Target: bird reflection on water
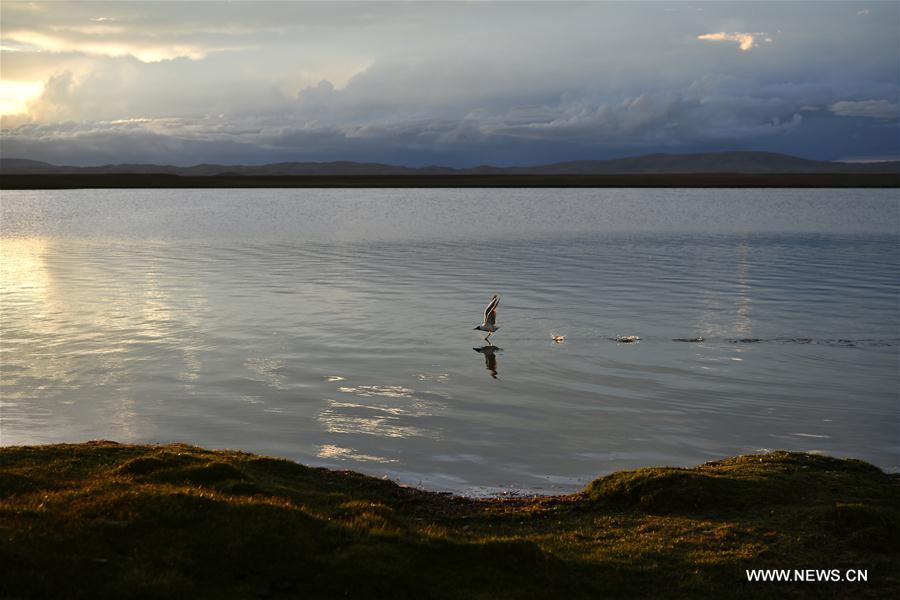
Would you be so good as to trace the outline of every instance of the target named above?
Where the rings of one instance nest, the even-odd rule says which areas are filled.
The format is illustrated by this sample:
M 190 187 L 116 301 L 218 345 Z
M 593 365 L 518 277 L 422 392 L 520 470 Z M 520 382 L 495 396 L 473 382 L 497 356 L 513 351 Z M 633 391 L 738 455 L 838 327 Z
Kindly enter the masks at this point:
M 474 348 L 472 349 L 484 355 L 485 361 L 486 369 L 490 371 L 492 378 L 497 379 L 498 370 L 497 369 L 498 364 L 495 352 L 503 350 L 501 348 L 491 345 L 487 345 L 479 348 Z

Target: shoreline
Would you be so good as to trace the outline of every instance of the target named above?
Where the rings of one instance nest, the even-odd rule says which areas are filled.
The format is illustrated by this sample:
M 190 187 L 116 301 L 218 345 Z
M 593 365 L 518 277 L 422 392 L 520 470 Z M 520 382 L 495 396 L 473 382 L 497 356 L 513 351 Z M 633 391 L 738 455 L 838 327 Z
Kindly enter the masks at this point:
M 317 176 L 186 176 L 170 174 L 3 174 L 0 178 L 0 190 L 76 189 L 124 189 L 145 188 L 166 189 L 189 188 L 441 188 L 896 188 L 900 187 L 900 173 L 772 173 L 609 174 L 605 175 L 558 174 L 552 175 L 499 174 L 487 175 L 364 175 Z
M 730 458 L 688 468 L 654 467 L 618 472 L 595 479 L 579 492 L 558 496 L 475 498 L 425 491 L 349 471 L 337 471 L 231 450 L 208 450 L 182 444 L 150 446 L 101 442 L 0 448 L 0 563 L 9 566 L 0 583 L 0 597 L 39 597 L 272 597 L 463 598 L 730 597 L 820 596 L 886 597 L 900 587 L 900 474 L 889 474 L 863 461 L 781 451 Z M 866 583 L 749 583 L 745 569 L 867 569 Z

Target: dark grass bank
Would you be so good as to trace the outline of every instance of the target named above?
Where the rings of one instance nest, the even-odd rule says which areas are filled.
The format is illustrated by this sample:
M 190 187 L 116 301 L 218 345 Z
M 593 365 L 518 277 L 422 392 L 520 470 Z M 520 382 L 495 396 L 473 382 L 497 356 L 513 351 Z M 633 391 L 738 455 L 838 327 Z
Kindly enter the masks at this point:
M 900 475 L 888 475 L 865 462 L 786 452 L 736 457 L 688 469 L 652 468 L 617 473 L 597 479 L 579 493 L 568 496 L 508 499 L 471 499 L 421 491 L 348 471 L 332 471 L 235 451 L 211 451 L 186 445 L 138 446 L 93 441 L 87 444 L 0 448 L 0 598 L 693 598 L 782 597 L 871 598 L 900 597 Z M 744 569 L 866 569 L 866 583 L 749 583 Z
M 116 188 L 893 188 L 900 187 L 900 173 L 779 173 L 769 174 L 747 173 L 625 174 L 590 175 L 574 174 L 402 175 L 334 175 L 278 176 L 235 175 L 191 176 L 169 174 L 6 174 L 0 177 L 0 189 L 93 189 Z

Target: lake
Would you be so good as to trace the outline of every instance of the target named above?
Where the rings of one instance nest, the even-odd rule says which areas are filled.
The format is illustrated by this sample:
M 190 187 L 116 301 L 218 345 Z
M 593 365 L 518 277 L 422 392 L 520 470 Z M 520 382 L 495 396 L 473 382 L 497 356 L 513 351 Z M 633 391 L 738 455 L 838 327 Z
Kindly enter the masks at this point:
M 2 299 L 1 444 L 14 445 L 110 439 L 122 442 L 185 442 L 215 448 L 236 448 L 323 466 L 352 469 L 422 487 L 468 494 L 569 492 L 612 470 L 655 465 L 691 465 L 727 456 L 770 449 L 804 450 L 860 458 L 892 471 L 900 470 L 900 203 L 896 190 L 584 189 L 478 190 L 181 190 L 3 191 L 0 212 Z M 493 351 L 473 329 L 494 292 L 502 294 Z M 634 343 L 616 341 L 619 336 L 639 336 Z

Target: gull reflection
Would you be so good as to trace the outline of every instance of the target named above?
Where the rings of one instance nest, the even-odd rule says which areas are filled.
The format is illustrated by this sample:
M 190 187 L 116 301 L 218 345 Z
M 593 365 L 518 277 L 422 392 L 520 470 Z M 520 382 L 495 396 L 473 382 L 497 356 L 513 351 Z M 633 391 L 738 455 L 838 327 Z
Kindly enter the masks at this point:
M 474 348 L 472 349 L 484 355 L 485 361 L 486 369 L 490 371 L 492 378 L 496 379 L 498 372 L 497 366 L 498 366 L 497 358 L 495 353 L 503 349 L 492 345 L 487 345 L 480 348 Z

